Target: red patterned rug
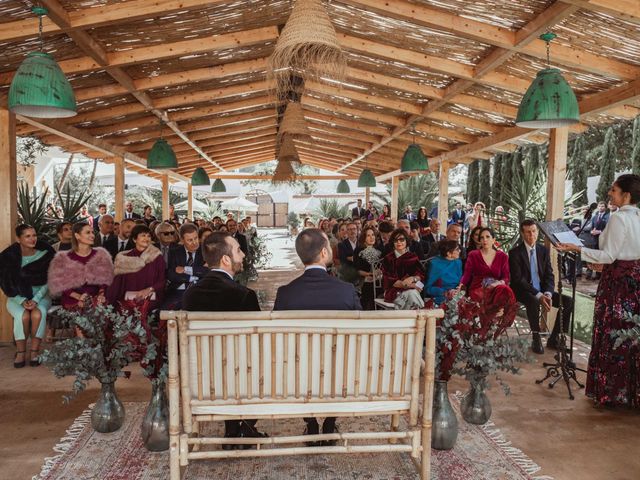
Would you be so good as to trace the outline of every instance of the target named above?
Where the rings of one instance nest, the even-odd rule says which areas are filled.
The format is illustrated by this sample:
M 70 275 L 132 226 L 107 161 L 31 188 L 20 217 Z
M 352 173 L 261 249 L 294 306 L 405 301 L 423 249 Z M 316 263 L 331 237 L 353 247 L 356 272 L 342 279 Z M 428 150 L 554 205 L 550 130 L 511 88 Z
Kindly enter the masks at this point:
M 168 452 L 156 453 L 148 452 L 143 446 L 140 435 L 140 425 L 146 404 L 140 403 L 125 403 L 126 419 L 122 429 L 111 434 L 96 433 L 90 426 L 90 410 L 85 411 L 74 423 L 54 449 L 57 455 L 46 460 L 41 472 L 33 480 L 164 480 L 169 478 Z M 185 480 L 214 479 L 219 480 L 276 480 L 295 479 L 334 480 L 398 480 L 419 478 L 408 454 L 384 453 L 380 454 L 352 454 L 249 458 L 241 459 L 197 461 L 190 464 L 184 476 Z M 458 415 L 461 424 L 456 447 L 449 451 L 432 451 L 432 478 L 443 480 L 517 480 L 525 479 L 548 480 L 552 477 L 534 477 L 539 467 L 521 451 L 511 445 L 491 422 L 481 427 L 468 424 Z M 271 434 L 299 434 L 303 427 L 303 420 L 267 420 L 258 422 L 260 429 Z M 338 420 L 342 432 L 359 431 L 368 423 L 388 423 L 388 417 L 366 417 Z M 458 411 L 459 401 L 452 395 L 452 403 Z M 217 422 L 211 428 L 222 428 Z

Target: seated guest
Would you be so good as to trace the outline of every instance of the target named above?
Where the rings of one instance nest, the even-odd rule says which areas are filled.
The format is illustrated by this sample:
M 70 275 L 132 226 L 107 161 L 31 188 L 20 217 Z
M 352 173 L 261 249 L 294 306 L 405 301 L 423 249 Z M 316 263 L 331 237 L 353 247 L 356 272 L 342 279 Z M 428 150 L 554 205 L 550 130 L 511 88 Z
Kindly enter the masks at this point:
M 182 298 L 185 291 L 188 286 L 196 282 L 207 273 L 208 269 L 204 265 L 203 257 L 201 253 L 197 226 L 194 224 L 183 224 L 180 229 L 180 244 L 173 247 L 169 253 L 169 260 L 167 268 L 167 275 L 168 283 L 165 304 L 165 309 L 172 310 L 177 310 L 181 309 Z
M 358 234 L 358 228 L 355 222 L 347 222 L 346 228 L 347 238 L 338 244 L 340 267 L 339 275 L 341 279 L 350 283 L 355 283 L 358 281 L 359 277 L 354 261 L 354 254 L 357 246 Z
M 113 278 L 113 265 L 110 254 L 103 248 L 93 247 L 95 234 L 90 225 L 84 222 L 79 222 L 73 225 L 73 250 L 58 253 L 51 263 L 49 270 L 48 285 L 52 296 L 56 297 L 61 296 L 61 306 L 66 309 L 81 309 L 95 303 L 103 305 L 106 301 L 105 293 Z M 102 220 L 108 215 L 103 215 Z
M 407 248 L 410 238 L 404 229 L 399 228 L 392 233 L 390 241 L 394 246 L 394 250 L 385 256 L 382 263 L 382 268 L 384 292 L 384 300 L 395 304 L 397 309 L 424 308 L 424 302 L 421 296 L 422 289 L 421 284 L 424 280 L 424 273 L 418 257 Z
M 424 250 L 428 252 L 431 248 L 431 244 L 436 244 L 445 237 L 439 233 L 440 229 L 440 221 L 436 218 L 432 218 L 429 224 L 429 233 L 424 236 L 424 240 L 429 244 L 429 248 Z
M 153 216 L 152 211 L 152 207 L 149 205 L 145 205 L 143 209 L 143 213 L 142 220 L 144 220 L 145 224 L 150 225 L 152 222 L 157 220 L 155 216 Z
M 72 238 L 73 236 L 72 231 L 73 223 L 65 221 L 56 224 L 56 233 L 58 238 L 58 242 L 54 243 L 52 247 L 55 252 L 69 250 L 72 248 Z
M 124 251 L 131 250 L 134 246 L 130 236 L 132 230 L 135 224 L 134 220 L 130 219 L 123 219 L 120 224 L 119 232 L 117 236 L 107 241 L 103 246 L 111 255 L 114 260 L 117 254 Z
M 361 306 L 354 286 L 337 279 L 327 274 L 327 266 L 331 263 L 332 253 L 327 236 L 320 229 L 305 229 L 297 236 L 295 244 L 297 253 L 305 267 L 304 274 L 278 289 L 273 310 L 277 311 L 286 310 L 361 310 Z M 314 435 L 319 433 L 319 425 L 317 420 L 312 417 L 304 418 L 306 424 L 305 435 Z M 322 427 L 322 433 L 331 433 L 336 432 L 335 417 L 326 417 Z M 325 441 L 324 445 L 334 445 L 336 441 Z M 315 446 L 318 442 L 309 442 L 308 445 Z
M 46 242 L 38 240 L 35 229 L 29 225 L 23 224 L 15 228 L 16 241 L 0 253 L 0 287 L 7 297 L 6 309 L 13 318 L 13 334 L 16 346 L 16 352 L 14 360 L 14 368 L 23 368 L 26 363 L 26 337 L 31 336 L 30 357 L 30 366 L 39 366 L 38 358 L 41 341 L 45 332 L 46 316 L 51 304 L 47 284 L 47 274 L 49 266 L 55 252 Z
M 486 326 L 498 316 L 502 317 L 501 325 L 505 328 L 512 324 L 517 310 L 517 303 L 513 292 L 508 285 L 510 281 L 509 258 L 504 252 L 495 249 L 495 237 L 493 231 L 487 227 L 482 227 L 479 233 L 480 249 L 469 252 L 461 282 L 461 286 L 465 287 L 470 298 L 483 306 L 485 314 L 481 320 Z
M 237 240 L 245 256 L 248 255 L 248 245 L 246 237 L 238 231 L 238 224 L 234 218 L 227 220 L 226 227 L 230 235 L 236 240 Z
M 202 245 L 203 244 L 205 239 L 212 233 L 213 233 L 213 229 L 210 227 L 205 226 L 205 227 L 200 228 L 198 231 L 198 236 L 200 245 Z
M 403 229 L 406 233 L 409 240 L 408 249 L 417 256 L 419 260 L 424 260 L 425 256 L 424 251 L 420 242 L 415 240 L 411 237 L 411 233 L 410 220 L 402 219 L 397 222 L 398 229 Z M 394 246 L 391 241 L 386 247 L 383 253 L 387 254 L 394 250 Z
M 462 234 L 462 225 L 454 223 L 447 227 L 445 239 L 456 241 L 460 245 Z M 427 257 L 430 258 L 437 256 L 440 252 L 437 243 L 432 243 Z M 462 260 L 463 268 L 466 260 L 466 249 L 461 246 L 459 258 Z
M 474 227 L 470 232 L 468 241 L 467 250 L 468 253 L 472 251 L 472 250 L 476 250 L 480 248 L 480 244 L 479 235 L 483 227 Z
M 253 290 L 239 284 L 233 280 L 234 276 L 242 271 L 244 255 L 238 242 L 227 233 L 219 232 L 212 232 L 206 239 L 202 247 L 202 254 L 206 263 L 210 268 L 198 283 L 190 286 L 184 294 L 182 305 L 186 311 L 260 311 L 257 295 Z M 225 420 L 225 437 L 229 438 L 246 437 L 262 437 L 266 436 L 255 429 L 256 420 Z M 250 446 L 223 444 L 222 448 L 226 450 L 246 448 Z
M 382 208 L 382 212 L 379 217 L 378 220 L 381 222 L 383 222 L 391 219 L 391 210 L 389 205 L 388 204 L 384 204 Z
M 375 228 L 371 227 L 365 227 L 358 240 L 358 245 L 354 253 L 354 264 L 363 282 L 361 289 L 361 303 L 364 310 L 375 310 L 374 299 L 374 287 L 373 289 L 374 277 L 373 264 L 380 260 L 382 255 L 381 251 L 376 248 L 377 241 Z
M 527 316 L 532 333 L 532 352 L 539 354 L 545 353 L 540 337 L 540 326 L 539 319 L 541 306 L 545 312 L 549 312 L 552 305 L 556 308 L 559 304 L 559 295 L 554 290 L 554 275 L 551 264 L 549 251 L 546 247 L 537 243 L 538 235 L 538 229 L 534 220 L 526 219 L 520 225 L 520 231 L 523 242 L 509 252 L 509 263 L 511 275 L 511 287 L 518 301 L 524 305 L 527 311 Z M 564 332 L 566 332 L 570 322 L 573 303 L 570 296 L 562 295 Z M 560 322 L 556 321 L 552 332 L 546 344 L 550 348 L 557 348 Z
M 379 225 L 378 229 L 380 240 L 378 247 L 384 254 L 388 253 L 393 249 L 393 245 L 390 242 L 390 237 L 394 230 L 393 225 L 388 221 L 381 221 Z
M 430 242 L 427 242 L 426 237 L 422 237 L 420 234 L 420 227 L 416 220 L 415 221 L 410 222 L 410 234 L 412 242 L 419 242 L 423 252 L 428 252 L 431 246 Z
M 114 281 L 107 290 L 107 299 L 109 303 L 115 305 L 119 302 L 131 301 L 138 304 L 149 299 L 149 311 L 156 309 L 161 305 L 164 298 L 165 278 L 165 272 L 166 266 L 160 250 L 152 245 L 149 228 L 144 225 L 136 225 L 131 231 L 130 238 L 134 245 L 132 249 L 118 253 L 114 263 Z
M 98 228 L 96 231 L 94 242 L 94 247 L 103 247 L 109 241 L 114 241 L 116 236 L 113 232 L 114 224 L 114 220 L 112 216 L 108 214 L 102 214 L 98 223 Z
M 459 286 L 462 275 L 462 263 L 460 259 L 460 245 L 455 241 L 446 239 L 437 243 L 439 255 L 431 259 L 429 266 L 425 287 L 425 292 L 427 296 L 433 297 L 436 304 L 440 304 L 444 301 L 444 297 L 447 292 L 455 289 Z M 452 224 L 452 226 L 460 228 L 459 224 Z
M 177 238 L 176 231 L 172 223 L 166 222 L 161 222 L 156 228 L 156 232 L 157 243 L 153 244 L 161 251 L 164 261 L 168 265 L 169 260 L 169 252 L 172 246 L 177 243 Z

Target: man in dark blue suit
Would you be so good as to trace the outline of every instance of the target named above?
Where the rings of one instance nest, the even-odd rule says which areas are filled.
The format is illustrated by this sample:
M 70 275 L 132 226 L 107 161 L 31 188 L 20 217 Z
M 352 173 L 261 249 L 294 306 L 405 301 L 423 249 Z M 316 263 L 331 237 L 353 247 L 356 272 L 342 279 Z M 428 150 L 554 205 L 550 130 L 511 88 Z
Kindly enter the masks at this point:
M 525 306 L 532 334 L 532 352 L 539 354 L 545 353 L 540 337 L 539 315 L 541 306 L 548 313 L 552 305 L 557 308 L 559 304 L 559 295 L 554 290 L 554 275 L 551 264 L 549 250 L 545 247 L 537 243 L 538 229 L 534 220 L 526 219 L 520 224 L 520 231 L 523 242 L 509 252 L 509 262 L 511 279 L 510 285 L 518 301 Z M 572 311 L 572 298 L 562 294 L 563 310 L 563 322 L 565 334 L 568 328 Z M 547 342 L 548 348 L 557 348 L 557 340 L 559 333 L 560 319 L 557 319 L 552 332 Z
M 355 260 L 354 255 L 357 247 L 358 233 L 358 228 L 356 222 L 349 222 L 347 225 L 347 238 L 338 244 L 338 256 L 340 260 L 340 267 L 339 274 L 342 279 L 351 283 L 359 281 L 359 275 L 355 265 Z
M 466 217 L 466 213 L 462 206 L 460 202 L 455 203 L 455 208 L 452 214 L 452 222 L 463 227 L 465 222 Z
M 592 248 L 599 249 L 599 238 L 602 232 L 606 227 L 610 217 L 610 214 L 607 210 L 607 206 L 606 202 L 598 202 L 598 211 L 592 215 L 590 223 L 586 228 L 590 228 L 589 232 L 592 243 Z M 588 267 L 586 277 L 587 280 L 600 278 L 601 274 L 598 272 L 592 272 Z
M 332 261 L 332 251 L 327 235 L 319 229 L 304 229 L 296 239 L 296 251 L 305 267 L 303 275 L 278 289 L 273 310 L 362 310 L 361 304 L 354 286 L 329 275 L 326 268 Z M 314 435 L 319 433 L 319 425 L 316 419 L 312 417 L 303 418 L 307 424 L 305 434 Z M 322 433 L 336 433 L 335 417 L 327 417 L 323 424 Z M 324 445 L 334 445 L 335 441 L 326 441 Z M 318 445 L 314 441 L 309 444 Z
M 179 310 L 182 306 L 182 298 L 187 287 L 196 282 L 208 273 L 208 268 L 204 266 L 205 262 L 200 247 L 198 235 L 198 230 L 196 224 L 183 224 L 180 229 L 180 244 L 174 246 L 169 250 L 167 272 L 168 285 L 164 308 L 170 310 Z

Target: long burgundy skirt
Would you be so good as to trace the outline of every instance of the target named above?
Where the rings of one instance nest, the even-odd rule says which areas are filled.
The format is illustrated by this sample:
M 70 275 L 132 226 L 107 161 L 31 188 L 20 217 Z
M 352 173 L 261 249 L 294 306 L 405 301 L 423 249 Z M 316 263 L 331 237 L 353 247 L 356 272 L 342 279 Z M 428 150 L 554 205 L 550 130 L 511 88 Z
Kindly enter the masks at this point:
M 628 314 L 636 315 L 640 313 L 640 260 L 626 261 L 617 260 L 613 264 L 604 266 L 597 293 L 595 303 L 593 336 L 587 376 L 586 394 L 600 404 L 615 405 L 623 405 L 640 408 L 640 349 L 627 341 L 617 349 L 613 349 L 615 340 L 611 336 L 611 331 L 629 327 L 630 323 L 626 319 Z

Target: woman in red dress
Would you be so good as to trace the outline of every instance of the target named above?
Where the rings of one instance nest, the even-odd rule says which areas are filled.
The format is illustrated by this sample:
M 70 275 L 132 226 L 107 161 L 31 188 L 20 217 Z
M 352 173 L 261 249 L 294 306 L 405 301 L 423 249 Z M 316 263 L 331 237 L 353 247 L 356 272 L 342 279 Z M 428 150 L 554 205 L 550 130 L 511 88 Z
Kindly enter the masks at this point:
M 423 269 L 417 256 L 409 250 L 408 246 L 411 239 L 404 229 L 397 229 L 391 234 L 390 241 L 393 246 L 393 250 L 383 258 L 382 269 L 384 290 L 384 301 L 396 304 L 395 309 L 407 309 L 424 308 L 424 303 L 421 294 L 425 277 Z
M 494 321 L 499 318 L 500 326 L 497 335 L 513 323 L 517 310 L 517 302 L 514 294 L 509 286 L 510 276 L 508 255 L 501 251 L 495 249 L 495 236 L 491 228 L 485 227 L 480 230 L 479 237 L 480 248 L 469 252 L 461 282 L 461 287 L 465 287 L 470 298 L 482 305 L 482 312 L 479 318 L 486 331 Z

